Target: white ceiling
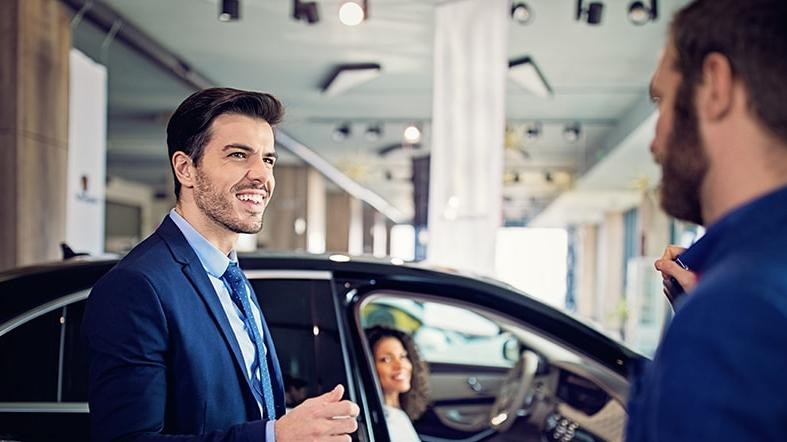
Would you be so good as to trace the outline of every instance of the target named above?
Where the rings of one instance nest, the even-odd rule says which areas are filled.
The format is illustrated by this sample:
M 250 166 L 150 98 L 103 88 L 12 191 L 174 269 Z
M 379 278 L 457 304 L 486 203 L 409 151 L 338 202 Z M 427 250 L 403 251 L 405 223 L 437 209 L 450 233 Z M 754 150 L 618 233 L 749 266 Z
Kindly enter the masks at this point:
M 292 20 L 290 0 L 241 0 L 242 16 L 239 22 L 224 23 L 217 21 L 218 0 L 103 0 L 106 5 L 217 84 L 271 92 L 284 102 L 288 111 L 282 129 L 409 216 L 413 211 L 409 156 L 429 150 L 428 125 L 431 114 L 433 22 L 440 0 L 369 0 L 370 18 L 354 29 L 340 24 L 337 18 L 339 0 L 319 0 L 320 23 L 312 25 Z M 511 223 L 526 221 L 544 208 L 556 195 L 580 182 L 579 176 L 626 139 L 620 132 L 641 127 L 623 120 L 641 108 L 670 17 L 686 0 L 659 0 L 660 18 L 654 23 L 636 27 L 625 17 L 630 0 L 606 0 L 602 25 L 594 27 L 574 20 L 575 0 L 527 0 L 535 20 L 526 26 L 510 23 L 509 59 L 528 55 L 534 59 L 554 91 L 553 98 L 536 98 L 509 81 L 506 114 L 513 131 L 506 155 L 505 212 Z M 74 31 L 75 46 L 108 65 L 110 112 L 109 141 L 109 173 L 145 183 L 165 192 L 170 180 L 166 156 L 164 128 L 169 114 L 192 90 L 116 41 L 101 53 L 105 35 L 84 21 Z M 382 75 L 337 97 L 322 97 L 319 86 L 336 64 L 370 62 L 382 65 Z M 401 141 L 401 131 L 409 121 L 424 124 L 426 142 L 418 152 L 395 151 L 382 158 L 376 152 L 380 147 Z M 572 144 L 562 138 L 562 127 L 573 120 L 583 123 L 581 140 Z M 543 136 L 532 142 L 521 136 L 524 126 L 534 121 L 543 121 Z M 342 143 L 330 139 L 334 126 L 348 120 L 354 133 Z M 376 142 L 368 142 L 362 134 L 369 123 L 382 122 L 385 136 Z M 647 157 L 647 144 L 640 146 L 644 156 L 625 160 L 639 162 Z

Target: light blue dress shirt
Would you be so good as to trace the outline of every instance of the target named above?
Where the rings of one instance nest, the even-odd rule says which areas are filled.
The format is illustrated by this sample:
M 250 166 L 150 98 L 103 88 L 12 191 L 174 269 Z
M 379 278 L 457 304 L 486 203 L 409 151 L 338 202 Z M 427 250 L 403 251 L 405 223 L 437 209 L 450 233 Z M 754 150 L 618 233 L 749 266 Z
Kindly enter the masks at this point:
M 170 217 L 183 234 L 185 238 L 198 257 L 214 288 L 229 322 L 243 357 L 246 375 L 250 377 L 255 355 L 255 346 L 246 330 L 239 309 L 231 299 L 229 287 L 221 278 L 231 261 L 237 262 L 237 255 L 235 250 L 230 251 L 229 256 L 225 255 L 195 229 L 173 208 L 169 213 Z M 275 442 L 275 419 L 269 419 L 266 425 L 266 442 Z M 253 316 L 261 337 L 264 337 L 261 322 L 261 313 L 253 301 L 251 307 Z M 258 403 L 261 415 L 264 415 L 264 408 L 262 403 Z M 259 380 L 261 375 L 258 368 L 253 375 Z M 247 297 L 249 292 L 247 287 Z

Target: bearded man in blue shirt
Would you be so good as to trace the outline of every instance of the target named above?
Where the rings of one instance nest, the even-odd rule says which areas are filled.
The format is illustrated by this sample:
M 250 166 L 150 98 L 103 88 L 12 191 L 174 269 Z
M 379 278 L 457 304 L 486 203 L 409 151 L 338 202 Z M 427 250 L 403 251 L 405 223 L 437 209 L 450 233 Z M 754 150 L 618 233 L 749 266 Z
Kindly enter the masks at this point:
M 686 284 L 689 294 L 677 302 L 675 317 L 667 329 L 653 363 L 636 373 L 630 402 L 627 435 L 628 441 L 787 441 L 787 249 L 787 2 L 783 0 L 698 0 L 677 13 L 672 24 L 668 41 L 652 81 L 651 93 L 660 113 L 651 150 L 662 171 L 662 206 L 671 216 L 706 226 L 706 235 L 679 256 L 691 274 L 670 260 L 676 250 L 670 250 L 655 265 L 665 275 Z

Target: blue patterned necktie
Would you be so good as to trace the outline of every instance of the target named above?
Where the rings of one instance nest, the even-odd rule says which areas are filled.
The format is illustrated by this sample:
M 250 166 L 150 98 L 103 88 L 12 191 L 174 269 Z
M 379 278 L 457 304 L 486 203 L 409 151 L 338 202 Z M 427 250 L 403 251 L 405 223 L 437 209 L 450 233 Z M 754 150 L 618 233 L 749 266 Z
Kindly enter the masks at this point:
M 255 322 L 247 290 L 245 277 L 236 262 L 231 262 L 221 278 L 229 285 L 231 298 L 238 308 L 246 330 L 255 348 L 255 356 L 252 365 L 250 383 L 255 397 L 258 402 L 264 405 L 265 415 L 268 419 L 273 419 L 275 415 L 274 403 L 269 371 L 266 361 L 264 345 L 260 331 Z M 260 376 L 256 375 L 258 368 Z

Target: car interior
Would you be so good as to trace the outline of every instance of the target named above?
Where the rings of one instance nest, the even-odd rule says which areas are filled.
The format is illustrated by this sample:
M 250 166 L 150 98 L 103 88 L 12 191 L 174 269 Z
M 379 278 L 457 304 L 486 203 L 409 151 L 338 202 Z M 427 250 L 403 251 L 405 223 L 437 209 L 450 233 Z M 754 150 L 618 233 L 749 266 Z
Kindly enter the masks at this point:
M 422 441 L 460 440 L 465 441 L 541 441 L 544 436 L 549 440 L 622 441 L 626 418 L 625 404 L 628 386 L 626 379 L 581 352 L 529 328 L 523 321 L 507 317 L 482 307 L 436 296 L 391 292 L 378 292 L 368 296 L 357 311 L 362 327 L 381 325 L 405 331 L 414 338 L 422 358 L 427 361 L 430 369 L 430 402 L 427 412 L 413 423 Z

